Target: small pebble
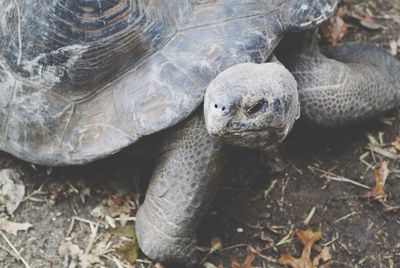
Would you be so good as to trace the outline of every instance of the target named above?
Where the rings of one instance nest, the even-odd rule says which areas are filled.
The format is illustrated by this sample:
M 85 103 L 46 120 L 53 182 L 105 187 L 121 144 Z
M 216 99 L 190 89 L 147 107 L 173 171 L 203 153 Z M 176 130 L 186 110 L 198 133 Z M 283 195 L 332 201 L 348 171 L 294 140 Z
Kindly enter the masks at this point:
M 243 231 L 243 228 L 237 228 L 237 232 L 239 233 L 243 233 L 244 229 Z

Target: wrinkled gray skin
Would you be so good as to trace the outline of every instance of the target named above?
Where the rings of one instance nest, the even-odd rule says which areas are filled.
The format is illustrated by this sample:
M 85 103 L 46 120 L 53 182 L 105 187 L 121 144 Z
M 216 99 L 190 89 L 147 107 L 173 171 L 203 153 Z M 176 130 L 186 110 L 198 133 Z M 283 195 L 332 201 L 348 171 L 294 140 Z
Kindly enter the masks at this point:
M 276 62 L 263 64 L 242 64 L 229 68 L 216 77 L 209 85 L 205 98 L 205 113 L 206 127 L 211 135 L 228 143 L 244 147 L 261 149 L 268 148 L 272 144 L 267 141 L 282 141 L 290 130 L 294 122 L 299 116 L 296 103 L 300 103 L 302 118 L 316 125 L 324 127 L 333 127 L 347 125 L 354 122 L 359 122 L 394 108 L 400 106 L 400 63 L 389 53 L 370 44 L 348 43 L 326 49 L 326 56 L 319 51 L 315 30 L 310 32 L 290 34 L 277 49 L 278 55 L 285 67 Z M 269 76 L 259 76 L 263 69 L 270 69 L 265 71 Z M 293 86 L 293 78 L 298 84 Z M 276 138 L 269 139 L 272 135 Z
M 299 115 L 299 102 L 305 116 L 316 123 L 331 126 L 350 122 L 374 115 L 394 106 L 399 100 L 398 62 L 380 50 L 369 46 L 348 45 L 331 51 L 330 56 L 351 64 L 347 65 L 323 57 L 314 46 L 306 45 L 299 51 L 290 49 L 291 56 L 282 61 L 293 73 L 294 77 L 279 62 L 265 63 L 284 36 L 291 32 L 298 32 L 313 29 L 333 13 L 337 4 L 336 0 L 233 0 L 202 1 L 192 0 L 61 0 L 2 0 L 0 6 L 0 148 L 24 160 L 45 165 L 59 165 L 82 164 L 111 154 L 147 135 L 169 128 L 164 137 L 161 156 L 153 173 L 145 200 L 137 213 L 136 228 L 139 244 L 145 254 L 156 260 L 175 263 L 195 263 L 196 228 L 217 191 L 224 154 L 223 141 L 238 146 L 265 149 L 282 141 L 288 133 Z M 200 111 L 193 113 L 203 101 L 206 94 L 204 110 L 206 121 Z M 361 66 L 358 72 L 353 66 Z
M 201 109 L 189 119 L 167 133 L 162 145 L 163 152 L 153 173 L 146 195 L 146 199 L 138 211 L 136 225 L 138 240 L 141 244 L 141 249 L 148 255 L 166 262 L 173 263 L 185 262 L 189 264 L 196 264 L 196 232 L 197 226 L 217 192 L 218 187 L 222 178 L 221 171 L 224 165 L 224 145 L 207 134 Z
M 265 150 L 278 144 L 285 138 L 300 115 L 300 107 L 298 99 L 297 84 L 294 78 L 282 64 L 275 62 L 269 62 L 264 64 L 246 63 L 236 65 L 219 74 L 209 85 L 205 96 L 204 111 L 207 130 L 212 135 L 230 144 L 242 147 L 248 147 Z
M 347 43 L 325 49 L 324 56 L 320 51 L 317 45 L 315 32 L 305 32 L 307 33 L 289 35 L 278 50 L 279 58 L 285 65 L 297 80 L 302 118 L 315 124 L 327 127 L 341 126 L 366 119 L 388 110 L 400 106 L 400 64 L 391 54 L 370 44 Z M 297 46 L 292 45 L 297 42 Z

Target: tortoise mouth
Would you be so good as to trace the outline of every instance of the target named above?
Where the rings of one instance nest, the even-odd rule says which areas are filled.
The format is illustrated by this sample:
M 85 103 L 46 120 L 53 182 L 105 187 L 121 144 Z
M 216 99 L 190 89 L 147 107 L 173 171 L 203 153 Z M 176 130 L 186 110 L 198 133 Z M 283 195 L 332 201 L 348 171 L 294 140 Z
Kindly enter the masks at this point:
M 272 146 L 280 144 L 285 138 L 287 134 L 287 126 L 281 127 L 269 127 L 257 129 L 248 129 L 218 133 L 213 134 L 214 137 L 220 139 L 224 142 L 234 146 L 248 148 L 263 150 Z
M 232 134 L 239 133 L 237 134 L 244 133 L 253 133 L 251 132 L 257 133 L 271 130 L 278 131 L 283 130 L 287 127 L 283 126 L 276 127 L 269 126 L 267 127 L 255 129 L 247 129 L 231 130 L 226 132 L 226 134 Z

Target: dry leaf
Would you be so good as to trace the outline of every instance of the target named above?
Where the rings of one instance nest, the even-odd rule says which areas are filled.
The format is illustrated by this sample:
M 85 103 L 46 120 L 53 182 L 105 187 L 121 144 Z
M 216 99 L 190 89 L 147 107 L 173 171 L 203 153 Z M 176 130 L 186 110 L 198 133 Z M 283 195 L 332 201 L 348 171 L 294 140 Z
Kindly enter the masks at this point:
M 126 214 L 130 215 L 132 211 L 134 208 L 133 204 L 131 203 L 131 199 L 129 195 L 122 196 L 118 195 L 114 195 L 113 197 L 106 201 L 106 203 L 108 206 L 108 210 L 107 215 L 114 218 L 119 216 L 122 214 Z
M 252 264 L 255 258 L 255 253 L 249 248 L 248 247 L 247 254 L 247 255 L 243 263 L 241 263 L 237 260 L 236 256 L 232 256 L 231 259 L 231 267 L 234 268 L 255 268 Z
M 314 258 L 313 263 L 314 267 L 318 267 L 318 264 L 322 261 L 324 263 L 325 263 L 332 259 L 332 255 L 330 253 L 330 248 L 328 247 L 324 247 L 318 255 Z
M 91 191 L 89 187 L 84 187 L 80 192 L 80 196 L 82 203 L 85 203 L 86 199 L 86 197 L 90 197 L 91 195 Z
M 311 250 L 314 243 L 322 238 L 322 231 L 313 232 L 311 228 L 309 228 L 305 231 L 302 230 L 296 233 L 297 237 L 301 242 L 303 246 L 303 251 L 300 258 L 296 258 L 292 256 L 285 254 L 280 256 L 277 261 L 278 264 L 291 266 L 293 268 L 316 268 L 321 260 L 325 262 L 331 259 L 331 255 L 329 253 L 329 248 L 325 249 L 325 247 L 312 261 L 311 257 Z
M 376 168 L 374 172 L 375 181 L 375 185 L 373 189 L 365 194 L 363 196 L 367 198 L 372 198 L 376 200 L 378 200 L 382 202 L 385 202 L 387 198 L 387 194 L 385 193 L 384 188 L 389 171 L 388 166 L 388 161 L 383 161 L 380 167 Z
M 393 141 L 391 145 L 398 151 L 400 151 L 400 137 L 397 137 L 395 141 L 394 142 Z
M 342 18 L 345 13 L 345 11 L 344 7 L 340 7 L 336 15 L 331 17 L 325 22 L 321 25 L 321 30 L 324 37 L 333 45 L 335 45 L 341 42 L 341 41 L 347 33 L 348 31 L 347 26 L 343 20 Z
M 26 231 L 33 226 L 29 223 L 18 223 L 9 221 L 3 218 L 0 218 L 0 230 L 1 230 L 13 235 L 17 235 L 17 232 L 20 231 Z
M 118 195 L 115 195 L 113 196 L 109 199 L 107 201 L 107 205 L 110 207 L 117 207 L 121 206 L 122 202 L 122 196 Z
M 350 13 L 348 14 L 351 18 L 355 19 L 360 22 L 361 25 L 371 30 L 376 30 L 385 28 L 384 27 L 384 26 L 376 22 L 373 18 L 366 14 L 360 15 L 359 15 L 355 13 Z
M 107 232 L 108 233 L 101 233 L 95 238 L 97 239 L 90 252 L 94 255 L 97 256 L 101 256 L 109 252 L 110 248 L 110 245 L 115 241 L 111 241 L 113 238 L 112 234 Z
M 91 215 L 92 216 L 96 218 L 105 218 L 105 217 L 107 214 L 107 209 L 104 205 L 100 204 L 98 205 L 94 208 L 92 209 L 90 213 Z
M 64 243 L 59 247 L 58 254 L 63 257 L 70 256 L 71 260 L 68 267 L 71 268 L 79 267 L 84 268 L 94 267 L 95 264 L 105 265 L 104 264 L 99 257 L 92 254 L 85 254 L 83 250 L 77 245 L 69 241 Z
M 115 195 L 109 199 L 104 200 L 98 205 L 90 212 L 93 217 L 105 219 L 107 224 L 113 228 L 117 227 L 116 226 L 116 220 L 118 216 L 122 226 L 125 226 L 127 222 L 131 220 L 130 216 L 135 207 L 134 208 L 134 204 L 129 195 L 122 196 L 118 195 Z
M 0 205 L 5 205 L 7 211 L 10 215 L 16 210 L 23 199 L 25 194 L 25 187 L 20 179 L 20 173 L 12 169 L 4 169 L 0 171 Z
M 82 254 L 79 256 L 79 260 L 80 262 L 81 268 L 87 268 L 94 267 L 94 264 L 100 264 L 104 265 L 102 261 L 99 257 L 92 254 Z
M 119 215 L 121 226 L 126 226 L 127 222 L 130 220 L 130 216 L 128 214 L 122 213 L 121 213 L 120 217 Z
M 376 22 L 373 18 L 368 16 L 364 16 L 364 18 L 360 21 L 361 25 L 362 25 L 367 28 L 373 30 L 383 29 L 384 27 L 384 26 Z
M 400 211 L 400 206 L 398 205 L 392 205 L 388 203 L 387 202 L 387 198 L 388 196 L 384 190 L 384 188 L 389 171 L 388 166 L 388 161 L 383 161 L 379 167 L 375 169 L 374 174 L 375 180 L 375 184 L 374 188 L 370 191 L 364 194 L 363 197 L 370 198 L 371 198 L 380 202 L 384 207 L 384 211 L 389 212 L 395 212 Z M 399 138 L 397 138 L 395 142 L 395 143 L 399 142 Z M 394 147 L 396 146 L 398 145 L 394 145 Z
M 67 191 L 70 190 L 66 188 L 66 185 L 58 183 L 54 183 L 50 184 L 50 200 L 51 204 L 57 204 L 66 199 L 71 194 Z
M 222 243 L 220 239 L 221 238 L 215 237 L 213 237 L 211 243 L 211 247 L 209 253 L 210 254 L 216 251 L 221 249 L 222 247 Z

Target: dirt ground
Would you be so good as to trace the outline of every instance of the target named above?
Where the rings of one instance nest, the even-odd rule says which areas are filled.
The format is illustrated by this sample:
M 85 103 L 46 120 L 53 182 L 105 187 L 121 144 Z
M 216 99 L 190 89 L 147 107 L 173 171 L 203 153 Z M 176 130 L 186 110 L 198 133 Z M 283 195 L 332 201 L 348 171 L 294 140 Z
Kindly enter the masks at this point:
M 386 211 L 382 203 L 361 198 L 368 190 L 362 185 L 374 187 L 374 168 L 387 159 L 390 172 L 385 187 L 388 196 L 386 202 L 393 206 L 400 206 L 400 154 L 390 145 L 400 134 L 400 111 L 393 111 L 381 117 L 356 126 L 335 130 L 320 130 L 299 122 L 275 155 L 252 151 L 236 150 L 232 153 L 224 184 L 210 212 L 206 215 L 199 232 L 199 252 L 206 268 L 219 267 L 282 267 L 272 261 L 284 253 L 300 256 L 302 247 L 295 234 L 299 230 L 305 230 L 307 225 L 321 231 L 323 238 L 313 246 L 312 253 L 313 257 L 325 247 L 329 247 L 332 258 L 324 267 L 400 267 L 400 210 Z M 7 218 L 9 222 L 29 223 L 33 226 L 27 231 L 19 231 L 16 236 L 6 232 L 0 232 L 0 267 L 83 267 L 89 263 L 88 267 L 152 267 L 151 262 L 139 252 L 137 263 L 129 265 L 125 259 L 129 257 L 136 258 L 134 250 L 124 251 L 124 247 L 137 248 L 131 240 L 132 231 L 111 231 L 109 226 L 125 224 L 132 226 L 136 209 L 144 192 L 145 182 L 138 183 L 134 178 L 147 176 L 152 168 L 148 160 L 136 162 L 135 147 L 130 147 L 116 155 L 89 165 L 80 167 L 56 168 L 37 167 L 6 154 L 0 154 L 0 169 L 11 168 L 19 172 L 26 189 L 25 199 L 10 217 L 0 210 L 0 218 Z M 344 39 L 371 42 L 395 53 L 397 43 L 400 48 L 400 0 L 379 1 L 346 1 L 348 11 L 373 17 L 384 29 L 372 30 L 360 25 L 357 19 L 345 19 L 349 26 L 349 32 Z M 247 256 L 254 257 L 251 265 L 239 265 Z M 209 252 L 212 245 L 216 251 Z M 22 263 L 21 256 L 29 266 Z

